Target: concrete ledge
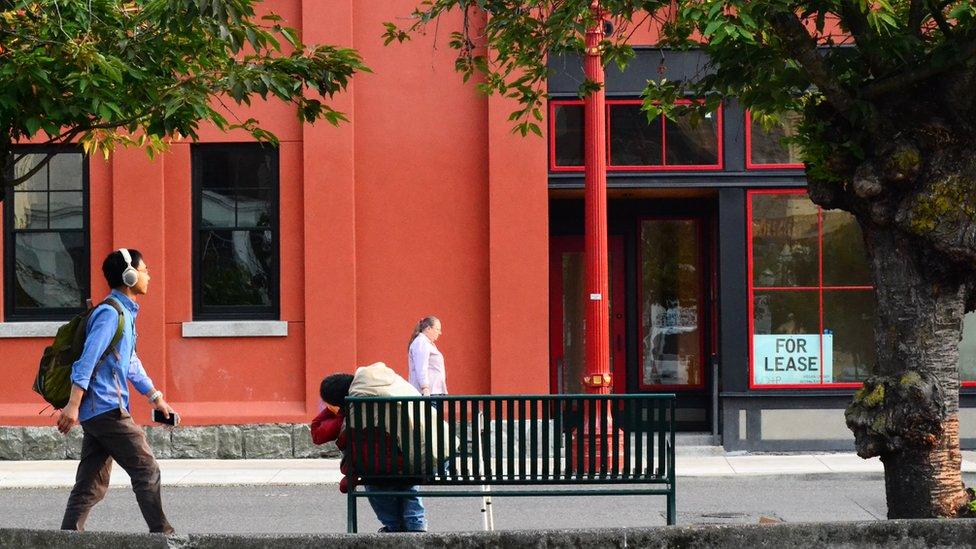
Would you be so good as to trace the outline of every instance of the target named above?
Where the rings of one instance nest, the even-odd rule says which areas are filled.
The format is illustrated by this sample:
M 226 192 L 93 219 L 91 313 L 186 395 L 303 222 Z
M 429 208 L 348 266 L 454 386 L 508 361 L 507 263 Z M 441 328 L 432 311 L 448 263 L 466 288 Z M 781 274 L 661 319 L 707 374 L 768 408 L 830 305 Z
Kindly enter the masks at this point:
M 429 547 L 529 549 L 563 547 L 620 547 L 709 549 L 730 547 L 859 548 L 912 549 L 923 547 L 976 547 L 976 520 L 900 520 L 868 522 L 779 524 L 769 525 L 719 525 L 672 527 L 573 530 L 556 530 L 409 534 L 243 535 L 193 534 L 166 539 L 157 534 L 128 534 L 93 532 L 82 533 L 30 530 L 0 529 L 0 547 L 43 548 L 71 546 L 79 548 L 124 547 L 154 548 L 171 547 L 202 549 L 246 549 L 269 548 L 308 549 L 324 547 L 345 548 Z
M 66 322 L 4 322 L 0 324 L 0 338 L 47 338 L 54 337 L 58 329 Z
M 195 321 L 182 323 L 182 334 L 183 338 L 206 337 L 284 337 L 288 335 L 288 326 L 286 321 Z

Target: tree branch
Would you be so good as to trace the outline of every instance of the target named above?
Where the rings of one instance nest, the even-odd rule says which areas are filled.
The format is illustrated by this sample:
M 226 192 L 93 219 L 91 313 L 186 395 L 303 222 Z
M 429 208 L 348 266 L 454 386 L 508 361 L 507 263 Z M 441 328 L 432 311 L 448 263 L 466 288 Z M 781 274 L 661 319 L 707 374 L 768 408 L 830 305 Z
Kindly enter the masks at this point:
M 858 47 L 858 51 L 862 56 L 876 75 L 881 75 L 887 72 L 884 63 L 876 54 L 872 47 L 877 43 L 871 33 L 870 26 L 866 16 L 852 0 L 843 0 L 840 4 L 840 14 L 845 25 L 850 31 Z
M 924 5 L 924 0 L 911 0 L 909 8 L 907 27 L 910 32 L 918 38 L 922 38 L 923 34 L 922 23 L 924 19 L 925 10 Z
M 850 94 L 825 65 L 824 61 L 817 49 L 817 44 L 802 23 L 796 13 L 782 11 L 770 15 L 769 21 L 776 36 L 782 40 L 788 54 L 796 60 L 807 73 L 812 83 L 823 93 L 830 104 L 845 117 L 849 118 L 854 108 L 855 98 Z
M 867 99 L 873 99 L 932 77 L 951 69 L 973 58 L 976 54 L 976 41 L 971 41 L 958 51 L 957 55 L 944 64 L 938 65 L 930 63 L 923 64 L 890 77 L 876 81 L 862 89 L 861 96 Z

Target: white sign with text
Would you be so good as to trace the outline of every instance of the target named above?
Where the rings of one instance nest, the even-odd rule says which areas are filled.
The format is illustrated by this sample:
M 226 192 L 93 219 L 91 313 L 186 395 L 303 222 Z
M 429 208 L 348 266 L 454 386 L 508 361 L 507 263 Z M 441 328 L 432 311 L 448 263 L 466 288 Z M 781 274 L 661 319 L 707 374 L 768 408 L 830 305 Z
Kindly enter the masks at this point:
M 821 373 L 823 383 L 833 383 L 832 368 L 832 334 L 823 334 L 822 339 L 822 360 L 821 356 L 821 337 L 817 334 L 757 334 L 753 336 L 754 376 L 754 383 L 759 385 L 800 384 L 821 384 Z

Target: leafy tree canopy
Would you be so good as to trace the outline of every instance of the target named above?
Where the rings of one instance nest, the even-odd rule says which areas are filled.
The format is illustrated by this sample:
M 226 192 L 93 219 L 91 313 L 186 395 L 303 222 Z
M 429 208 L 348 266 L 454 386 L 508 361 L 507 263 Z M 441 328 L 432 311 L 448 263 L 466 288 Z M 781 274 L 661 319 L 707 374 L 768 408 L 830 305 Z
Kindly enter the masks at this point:
M 8 169 L 10 145 L 27 139 L 50 143 L 80 142 L 88 153 L 110 153 L 116 146 L 143 146 L 151 155 L 164 149 L 169 138 L 196 139 L 201 123 L 211 123 L 223 130 L 242 128 L 260 140 L 273 142 L 277 139 L 254 119 L 237 119 L 230 110 L 235 105 L 248 105 L 255 97 L 279 99 L 294 104 L 300 121 L 313 122 L 322 118 L 335 125 L 346 118 L 323 101 L 344 88 L 356 71 L 368 71 L 356 51 L 326 45 L 308 46 L 277 14 L 255 15 L 256 0 L 0 0 L 0 163 Z M 29 178 L 44 163 L 14 179 L 4 168 L 4 183 L 11 186 Z
M 787 110 L 802 111 L 826 103 L 840 124 L 848 126 L 844 139 L 825 139 L 824 111 L 808 118 L 800 136 L 811 175 L 832 178 L 844 175 L 826 164 L 829 160 L 850 166 L 866 156 L 865 150 L 889 139 L 899 113 L 887 112 L 883 104 L 934 77 L 954 72 L 960 90 L 970 96 L 965 123 L 971 123 L 973 68 L 976 57 L 976 3 L 969 0 L 808 0 L 605 0 L 598 3 L 605 17 L 615 23 L 616 31 L 603 42 L 603 61 L 624 66 L 634 55 L 631 39 L 635 31 L 649 31 L 659 39 L 654 45 L 664 48 L 704 50 L 711 63 L 696 81 L 649 81 L 645 93 L 649 117 L 676 109 L 672 101 L 687 94 L 707 99 L 704 109 L 713 109 L 719 100 L 734 96 L 759 116 L 773 118 Z M 387 22 L 386 41 L 405 40 L 453 9 L 464 12 L 464 25 L 453 32 L 450 45 L 458 51 L 456 67 L 466 79 L 478 73 L 482 91 L 507 95 L 520 101 L 523 109 L 512 114 L 520 133 L 537 132 L 548 73 L 545 54 L 583 53 L 585 31 L 595 22 L 590 0 L 426 0 L 413 12 L 413 23 L 404 28 Z M 590 81 L 580 87 L 581 96 L 594 89 Z

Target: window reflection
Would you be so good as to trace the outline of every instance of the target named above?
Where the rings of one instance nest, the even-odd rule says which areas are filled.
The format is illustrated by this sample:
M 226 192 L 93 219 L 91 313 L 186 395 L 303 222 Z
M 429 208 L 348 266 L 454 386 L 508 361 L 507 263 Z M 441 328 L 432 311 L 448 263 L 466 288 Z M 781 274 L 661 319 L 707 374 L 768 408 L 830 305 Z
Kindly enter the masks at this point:
M 609 139 L 610 143 L 610 164 L 617 166 L 642 166 L 659 165 L 663 163 L 663 129 L 660 117 L 655 118 L 649 122 L 646 115 L 641 109 L 640 104 L 609 105 L 610 125 Z
M 584 162 L 584 108 L 582 104 L 563 104 L 554 106 L 555 128 L 554 143 L 555 147 L 554 156 L 554 165 L 559 166 L 582 166 Z
M 799 145 L 795 143 L 784 143 L 784 138 L 795 137 L 802 114 L 791 111 L 781 115 L 778 123 L 767 129 L 756 119 L 749 117 L 750 131 L 750 160 L 751 164 L 768 165 L 793 165 L 802 163 L 801 151 Z
M 270 231 L 236 231 L 215 230 L 202 232 L 200 248 L 202 252 L 202 297 L 204 305 L 221 306 L 259 306 L 271 304 L 271 268 L 272 240 Z
M 833 382 L 859 382 L 868 376 L 875 361 L 875 351 L 874 328 L 876 316 L 876 300 L 873 290 L 862 291 L 842 290 L 831 291 L 825 290 L 823 295 L 824 319 L 824 333 L 833 336 Z
M 701 119 L 690 113 L 676 115 L 673 119 L 666 119 L 665 126 L 666 146 L 665 163 L 670 166 L 684 165 L 689 166 L 702 166 L 719 164 L 718 149 L 718 116 L 714 113 L 710 113 Z
M 818 209 L 805 194 L 757 194 L 752 196 L 753 284 L 758 287 L 798 286 L 818 286 Z
M 216 317 L 273 318 L 277 313 L 277 214 L 275 210 L 278 185 L 277 150 L 268 146 L 250 145 L 196 145 L 193 154 L 198 217 L 195 274 L 197 289 L 194 314 Z
M 804 193 L 785 191 L 771 193 L 755 191 L 749 195 L 753 236 L 751 242 L 753 279 L 750 289 L 752 300 L 752 349 L 753 383 L 757 385 L 856 383 L 868 376 L 875 362 L 874 332 L 877 316 L 870 272 L 859 226 L 851 215 L 845 212 L 820 210 Z
M 19 320 L 22 314 L 30 318 L 67 316 L 82 308 L 88 295 L 88 255 L 85 222 L 84 177 L 84 156 L 79 152 L 57 152 L 44 164 L 49 155 L 48 150 L 34 148 L 37 152 L 18 152 L 13 155 L 12 175 L 21 178 L 34 171 L 28 180 L 8 191 L 5 221 L 8 232 L 7 247 L 14 275 L 5 281 L 5 290 L 11 298 L 12 307 L 6 311 L 8 318 Z
M 976 381 L 976 312 L 969 312 L 964 316 L 962 338 L 959 347 L 960 358 L 959 363 L 959 372 L 960 380 L 965 381 Z
M 693 220 L 644 220 L 641 225 L 641 310 L 642 352 L 641 365 L 643 385 L 688 385 L 697 386 L 702 384 L 701 335 L 699 328 L 700 295 L 699 246 L 697 223 Z

